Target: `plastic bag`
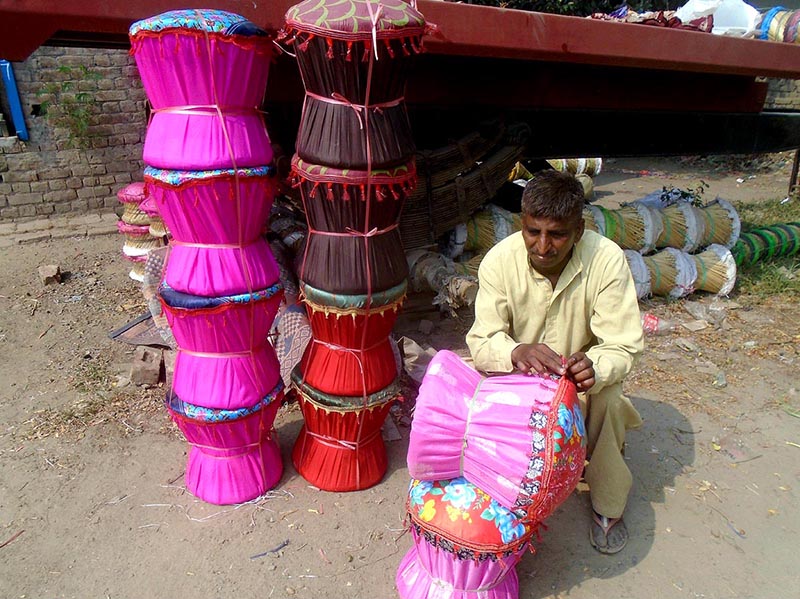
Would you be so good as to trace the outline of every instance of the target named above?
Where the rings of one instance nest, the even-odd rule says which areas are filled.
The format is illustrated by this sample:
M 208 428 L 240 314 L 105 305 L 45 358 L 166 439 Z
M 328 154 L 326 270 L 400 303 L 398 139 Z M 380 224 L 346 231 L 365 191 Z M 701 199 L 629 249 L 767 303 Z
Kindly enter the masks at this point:
M 682 22 L 687 23 L 699 18 L 713 15 L 713 26 L 712 33 L 719 35 L 726 35 L 742 37 L 753 37 L 760 21 L 760 14 L 758 10 L 742 0 L 690 0 L 676 11 L 676 15 Z

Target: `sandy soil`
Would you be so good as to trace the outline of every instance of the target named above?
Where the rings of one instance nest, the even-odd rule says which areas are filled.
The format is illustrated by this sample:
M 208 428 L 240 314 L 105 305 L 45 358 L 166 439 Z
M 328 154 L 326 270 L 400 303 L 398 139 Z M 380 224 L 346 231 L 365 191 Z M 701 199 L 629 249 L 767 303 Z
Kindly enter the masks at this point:
M 144 389 L 117 385 L 134 349 L 109 339 L 107 333 L 144 311 L 144 302 L 119 258 L 120 239 L 109 236 L 68 239 L 15 247 L 0 254 L 0 584 L 1 598 L 282 597 L 380 598 L 396 596 L 394 577 L 399 561 L 412 542 L 403 527 L 403 501 L 408 479 L 405 463 L 408 429 L 400 425 L 401 440 L 388 442 L 389 470 L 383 482 L 370 490 L 348 494 L 317 492 L 295 473 L 288 456 L 302 421 L 296 406 L 283 407 L 276 421 L 286 468 L 279 486 L 268 496 L 248 505 L 221 507 L 201 503 L 184 490 L 182 477 L 187 447 L 161 407 L 164 388 Z M 789 412 L 799 409 L 798 380 L 800 369 L 800 305 L 771 300 L 755 306 L 734 298 L 714 303 L 715 327 L 649 338 L 647 352 L 626 385 L 646 424 L 630 435 L 626 454 L 635 478 L 626 517 L 633 539 L 617 556 L 600 556 L 588 544 L 588 493 L 580 488 L 547 523 L 535 555 L 527 555 L 519 567 L 522 598 L 670 597 L 754 598 L 790 595 L 799 586 L 795 540 L 800 532 L 800 420 Z M 694 186 L 701 178 L 710 184 L 706 198 L 757 199 L 783 197 L 788 183 L 788 164 L 772 173 L 720 170 L 673 160 L 609 161 L 596 186 L 601 203 L 637 198 L 664 185 Z M 399 322 L 398 331 L 426 345 L 463 351 L 469 314 L 457 320 L 412 312 Z M 685 322 L 712 306 L 712 297 L 694 296 L 687 301 L 646 303 L 644 309 Z M 71 275 L 60 285 L 43 288 L 35 270 L 44 263 L 57 263 Z M 435 321 L 430 336 L 417 331 L 420 317 Z

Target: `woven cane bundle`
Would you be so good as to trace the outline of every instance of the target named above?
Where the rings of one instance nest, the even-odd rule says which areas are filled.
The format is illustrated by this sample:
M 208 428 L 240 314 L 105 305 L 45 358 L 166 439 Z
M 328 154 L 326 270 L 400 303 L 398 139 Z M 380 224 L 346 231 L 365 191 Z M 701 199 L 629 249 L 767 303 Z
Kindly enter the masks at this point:
M 737 273 L 736 263 L 729 249 L 722 245 L 712 243 L 702 252 L 692 256 L 697 270 L 697 278 L 694 284 L 696 290 L 706 291 L 720 295 L 728 295 L 735 285 Z
M 650 275 L 650 288 L 652 294 L 658 296 L 667 296 L 675 298 L 684 297 L 694 290 L 693 284 L 697 278 L 697 269 L 694 261 L 690 255 L 671 247 L 663 250 L 651 256 L 645 256 L 644 260 Z
M 693 252 L 702 242 L 703 225 L 698 213 L 688 201 L 679 201 L 665 208 L 661 211 L 663 222 L 663 231 L 656 241 L 656 248 L 673 248 L 680 249 L 686 252 Z
M 699 210 L 704 223 L 704 234 L 700 246 L 702 247 L 713 244 L 721 245 L 730 248 L 735 244 L 740 234 L 741 224 L 737 211 L 730 203 L 722 199 L 718 198 Z
M 603 218 L 603 235 L 616 243 L 624 249 L 629 249 L 647 253 L 655 249 L 657 237 L 657 229 L 650 209 L 640 204 L 635 203 L 613 210 L 596 207 Z

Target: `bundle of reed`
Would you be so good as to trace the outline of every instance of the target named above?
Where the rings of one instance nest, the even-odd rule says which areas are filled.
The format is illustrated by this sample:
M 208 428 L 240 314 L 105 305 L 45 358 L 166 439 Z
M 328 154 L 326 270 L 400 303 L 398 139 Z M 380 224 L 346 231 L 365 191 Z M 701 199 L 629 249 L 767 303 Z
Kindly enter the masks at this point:
M 448 308 L 451 312 L 463 306 L 470 306 L 474 305 L 478 290 L 478 282 L 476 277 L 471 275 L 456 274 L 446 279 L 442 288 L 433 300 L 433 304 L 442 307 Z
M 730 249 L 736 243 L 741 231 L 741 222 L 736 210 L 728 201 L 718 198 L 699 210 L 704 223 L 704 234 L 700 246 L 705 246 L 713 244 L 718 244 Z
M 462 250 L 485 252 L 498 242 L 515 232 L 522 229 L 521 216 L 490 203 L 486 208 L 474 214 L 472 218 L 466 223 L 466 240 Z
M 473 276 L 457 272 L 456 263 L 440 254 L 422 249 L 409 251 L 406 256 L 409 270 L 409 280 L 412 287 L 415 291 L 434 291 L 436 295 L 432 303 L 453 311 L 463 306 L 473 306 L 477 294 L 478 286 L 477 279 Z
M 591 199 L 593 195 L 594 188 L 594 184 L 592 179 L 589 175 L 585 174 L 578 174 L 574 176 L 581 184 L 583 188 L 584 193 L 584 197 L 587 201 Z
M 517 162 L 508 177 L 508 182 L 514 182 L 524 186 L 523 182 L 530 181 L 534 176 L 521 162 Z M 573 174 L 580 183 L 584 191 L 584 197 L 588 200 L 593 196 L 594 184 L 591 176 L 585 173 Z M 549 161 L 549 163 L 554 161 Z
M 642 299 L 648 297 L 651 293 L 651 288 L 650 273 L 644 258 L 641 253 L 633 250 L 624 250 L 624 254 L 633 278 L 638 299 Z
M 597 206 L 589 205 L 584 207 L 583 217 L 585 228 L 593 231 L 601 235 L 605 236 L 605 219 L 602 210 Z
M 674 248 L 669 247 L 651 256 L 645 256 L 643 259 L 650 275 L 650 290 L 653 295 L 679 298 L 689 294 L 694 290 L 693 284 L 697 277 L 697 271 L 695 263 L 691 256 Z
M 455 259 L 463 253 L 468 234 L 467 226 L 464 222 L 457 225 L 450 233 L 447 240 L 447 246 L 441 251 L 445 256 L 451 259 Z
M 409 274 L 409 281 L 412 288 L 415 292 L 428 291 L 439 292 L 448 278 L 455 274 L 455 263 L 441 254 L 423 249 L 416 249 L 407 253 L 406 258 Z
M 694 212 L 695 220 L 697 227 L 695 235 L 693 239 L 693 244 L 690 249 L 683 250 L 689 253 L 693 253 L 705 246 L 704 240 L 706 236 L 706 221 L 702 207 L 695 204 L 691 204 L 692 211 Z M 687 235 L 691 234 L 687 227 Z
M 800 222 L 775 224 L 759 228 L 741 234 L 731 250 L 737 266 L 750 266 L 760 261 L 778 257 L 790 256 L 800 251 Z
M 697 270 L 697 278 L 694 284 L 695 289 L 727 296 L 733 288 L 736 280 L 737 270 L 734 258 L 729 249 L 719 244 L 711 244 L 702 252 L 692 256 Z
M 702 225 L 697 212 L 688 201 L 679 201 L 661 210 L 663 230 L 656 240 L 656 248 L 674 248 L 689 252 L 694 251 L 699 245 L 702 239 L 701 235 Z
M 569 159 L 555 159 L 547 160 L 548 164 L 556 170 L 563 172 L 569 172 L 575 175 L 581 174 L 585 174 L 591 177 L 599 175 L 602 169 L 602 158 L 573 158 Z
M 664 234 L 665 222 L 664 216 L 662 211 L 648 204 L 642 203 L 641 205 L 648 209 L 653 222 L 654 234 L 655 236 L 654 249 L 658 247 L 658 241 L 662 236 Z
M 488 251 L 484 251 L 475 255 L 468 260 L 461 262 L 456 262 L 455 265 L 456 272 L 460 274 L 467 275 L 474 277 L 477 277 L 479 266 Z
M 597 207 L 598 212 L 603 216 L 603 235 L 616 243 L 624 249 L 636 250 L 642 253 L 648 253 L 654 249 L 658 235 L 650 209 L 640 203 L 635 203 L 613 210 Z
M 533 174 L 520 162 L 517 162 L 514 166 L 509 174 L 508 178 L 508 182 L 523 181 L 529 181 L 533 178 Z

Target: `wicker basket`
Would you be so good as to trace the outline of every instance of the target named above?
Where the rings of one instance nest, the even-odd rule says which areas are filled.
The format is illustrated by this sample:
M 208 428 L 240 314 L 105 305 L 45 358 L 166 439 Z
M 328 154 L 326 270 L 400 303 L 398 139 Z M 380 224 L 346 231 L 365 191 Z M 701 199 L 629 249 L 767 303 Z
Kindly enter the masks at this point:
M 436 243 L 437 238 L 460 223 L 466 222 L 471 214 L 494 196 L 506 181 L 510 172 L 523 153 L 529 132 L 525 125 L 513 125 L 504 130 L 493 143 L 489 138 L 473 133 L 446 147 L 431 151 L 417 153 L 417 168 L 419 177 L 416 190 L 409 196 L 400 218 L 400 230 L 405 250 L 431 246 Z

